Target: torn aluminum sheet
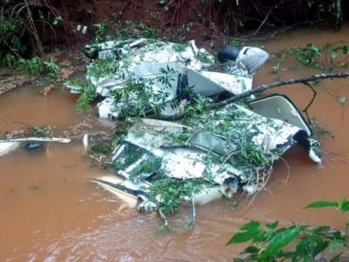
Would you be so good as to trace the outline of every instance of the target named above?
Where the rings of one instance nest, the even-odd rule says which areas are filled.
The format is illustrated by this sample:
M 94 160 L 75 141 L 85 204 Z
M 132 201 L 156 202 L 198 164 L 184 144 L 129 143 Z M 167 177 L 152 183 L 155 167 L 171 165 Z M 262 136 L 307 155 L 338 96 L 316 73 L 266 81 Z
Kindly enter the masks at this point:
M 64 138 L 48 137 L 47 138 L 43 137 L 27 137 L 29 138 L 24 138 L 10 139 L 0 140 L 0 156 L 2 156 L 11 152 L 15 150 L 20 147 L 22 143 L 29 142 L 53 142 L 66 143 L 70 143 L 71 139 Z
M 99 114 L 101 118 L 119 117 L 123 108 L 139 102 L 141 96 L 144 100 L 146 112 L 152 111 L 156 106 L 161 107 L 155 112 L 160 115 L 169 116 L 178 115 L 180 105 L 175 103 L 176 98 L 180 100 L 181 89 L 186 86 L 193 87 L 193 91 L 199 95 L 207 97 L 226 91 L 235 94 L 239 94 L 252 88 L 253 74 L 268 58 L 268 53 L 257 47 L 245 47 L 240 50 L 236 48 L 231 51 L 232 47 L 219 53 L 221 57 L 228 58 L 228 62 L 219 67 L 220 72 L 215 68 L 213 55 L 202 49 L 197 48 L 193 39 L 186 44 L 181 44 L 157 41 L 149 39 L 140 39 L 135 41 L 111 41 L 93 46 L 87 46 L 85 50 L 89 56 L 110 61 L 109 66 L 116 69 L 104 74 L 96 74 L 100 65 L 94 61 L 88 66 L 87 79 L 95 88 L 97 93 L 106 99 L 97 105 Z M 78 93 L 80 88 L 70 84 L 65 84 L 74 93 Z M 121 90 L 131 90 L 135 90 L 126 94 Z M 140 96 L 139 88 L 143 89 Z M 167 77 L 171 81 L 164 81 Z
M 92 181 L 116 194 L 127 194 L 134 199 L 141 199 L 138 209 L 142 211 L 167 210 L 177 201 L 190 202 L 204 204 L 216 199 L 223 197 L 231 198 L 237 190 L 241 189 L 249 194 L 254 194 L 265 186 L 272 171 L 273 162 L 278 159 L 293 145 L 297 143 L 304 146 L 309 157 L 317 164 L 321 164 L 321 154 L 318 142 L 311 138 L 311 130 L 302 117 L 298 109 L 293 106 L 284 96 L 279 97 L 275 96 L 266 99 L 274 99 L 279 105 L 280 119 L 263 116 L 237 104 L 230 104 L 222 108 L 208 112 L 193 118 L 185 125 L 163 121 L 148 119 L 143 119 L 132 127 L 123 141 L 115 148 L 112 159 L 116 175 L 96 178 Z M 171 188 L 172 183 L 177 183 L 179 189 L 174 192 L 167 192 L 165 188 Z M 264 100 L 256 100 L 254 105 L 260 105 Z M 285 121 L 302 122 L 296 125 Z M 266 113 L 273 114 L 272 110 Z

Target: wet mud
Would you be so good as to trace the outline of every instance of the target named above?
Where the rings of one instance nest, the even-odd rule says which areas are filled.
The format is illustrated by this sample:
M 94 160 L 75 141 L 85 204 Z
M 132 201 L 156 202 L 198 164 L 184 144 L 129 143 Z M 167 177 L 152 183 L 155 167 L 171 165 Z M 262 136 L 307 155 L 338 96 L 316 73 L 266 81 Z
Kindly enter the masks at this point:
M 348 79 L 325 80 L 321 86 L 316 86 L 317 97 L 309 112 L 324 128 L 332 132 L 335 137 L 321 136 L 324 166 L 318 169 L 307 157 L 304 149 L 296 146 L 290 150 L 275 165 L 273 174 L 266 188 L 255 197 L 242 197 L 236 206 L 232 201 L 222 200 L 197 208 L 197 223 L 194 229 L 184 232 L 174 230 L 160 235 L 154 234 L 161 221 L 155 214 L 140 214 L 135 210 L 130 210 L 123 206 L 120 200 L 92 184 L 88 180 L 104 173 L 104 171 L 91 166 L 91 160 L 85 155 L 80 141 L 69 145 L 51 144 L 46 149 L 34 154 L 21 150 L 0 158 L 0 261 L 228 261 L 238 254 L 241 246 L 224 246 L 230 237 L 244 223 L 252 219 L 268 222 L 279 220 L 282 225 L 287 225 L 293 222 L 316 225 L 325 224 L 344 230 L 344 222 L 340 214 L 330 210 L 304 210 L 307 204 L 316 200 L 338 200 L 348 195 L 349 178 L 347 174 L 349 141 L 349 112 L 346 104 L 339 103 L 334 97 L 329 95 L 325 88 L 340 97 L 349 97 Z M 10 130 L 20 129 L 29 124 L 53 125 L 60 130 L 65 130 L 70 126 L 82 122 L 82 117 L 74 113 L 75 96 L 65 91 L 54 90 L 47 96 L 40 95 L 34 87 L 14 90 L 0 97 L 0 134 Z M 346 39 L 349 32 L 348 27 L 339 32 L 308 30 L 298 31 L 265 44 L 265 48 L 272 54 L 283 49 L 297 45 L 304 46 L 311 42 L 321 46 L 330 41 L 335 43 Z M 269 72 L 276 62 L 273 57 L 257 74 L 255 85 L 269 83 L 278 78 L 282 79 L 308 75 L 316 72 L 301 65 L 291 58 L 281 65 L 285 69 L 276 75 Z M 308 104 L 312 94 L 308 88 L 301 84 L 278 88 L 273 91 L 288 94 L 301 110 Z

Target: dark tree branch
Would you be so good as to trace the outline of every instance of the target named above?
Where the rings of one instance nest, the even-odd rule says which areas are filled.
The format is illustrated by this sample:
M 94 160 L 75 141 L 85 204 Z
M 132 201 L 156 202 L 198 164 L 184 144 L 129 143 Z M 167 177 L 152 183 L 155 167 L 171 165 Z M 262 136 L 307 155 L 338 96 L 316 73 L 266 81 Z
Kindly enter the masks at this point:
M 304 109 L 303 111 L 306 115 L 308 122 L 309 123 L 311 123 L 311 121 L 308 114 L 308 110 L 314 101 L 316 97 L 317 93 L 315 89 L 307 82 L 303 83 L 312 90 L 313 94 L 312 98 L 310 102 L 308 104 Z
M 217 108 L 234 102 L 243 98 L 245 98 L 252 95 L 253 94 L 259 93 L 269 89 L 275 88 L 284 85 L 288 85 L 300 83 L 306 84 L 306 83 L 322 79 L 331 78 L 344 78 L 349 77 L 349 72 L 344 72 L 342 73 L 337 73 L 319 74 L 315 74 L 310 76 L 292 79 L 288 79 L 274 82 L 270 84 L 267 84 L 261 85 L 253 89 L 248 91 L 232 97 L 223 101 L 216 103 L 210 105 L 210 108 Z

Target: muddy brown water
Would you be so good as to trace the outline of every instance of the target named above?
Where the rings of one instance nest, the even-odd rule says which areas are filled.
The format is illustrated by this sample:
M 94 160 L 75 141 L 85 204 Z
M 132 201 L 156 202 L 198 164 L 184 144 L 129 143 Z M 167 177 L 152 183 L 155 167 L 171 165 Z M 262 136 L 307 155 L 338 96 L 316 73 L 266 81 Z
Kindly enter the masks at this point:
M 230 261 L 238 252 L 241 246 L 224 246 L 230 237 L 244 223 L 252 219 L 268 222 L 279 220 L 284 226 L 292 222 L 312 224 L 327 224 L 340 229 L 344 229 L 344 223 L 340 215 L 331 210 L 304 210 L 307 204 L 316 200 L 338 200 L 348 195 L 349 175 L 348 177 L 349 119 L 347 105 L 343 106 L 319 87 L 317 99 L 309 111 L 310 115 L 318 120 L 322 126 L 333 132 L 336 138 L 324 137 L 322 141 L 324 166 L 319 169 L 310 162 L 302 148 L 294 147 L 283 156 L 290 168 L 289 171 L 283 161 L 276 162 L 274 172 L 268 186 L 251 203 L 251 198 L 240 201 L 234 208 L 225 199 L 197 208 L 197 223 L 194 229 L 186 232 L 171 232 L 160 235 L 154 233 L 160 222 L 156 214 L 140 214 L 136 211 L 123 208 L 119 200 L 91 183 L 87 180 L 104 173 L 100 169 L 90 167 L 90 160 L 84 155 L 80 142 L 69 145 L 50 144 L 49 150 L 33 154 L 23 151 L 19 151 L 0 158 L 0 261 L 174 261 Z M 46 97 L 40 96 L 35 88 L 21 88 L 0 97 L 0 133 L 23 127 L 23 123 L 28 124 L 48 124 L 63 129 L 69 125 L 81 121 L 80 117 L 73 114 L 76 97 L 66 92 L 54 91 Z M 321 46 L 329 41 L 334 42 L 345 41 L 349 32 L 349 26 L 339 32 L 310 30 L 298 31 L 266 44 L 266 49 L 272 53 L 294 45 L 303 46 L 311 42 Z M 301 84 L 275 89 L 275 92 L 287 93 L 300 108 L 304 108 L 311 97 L 311 92 Z M 291 59 L 281 67 L 289 69 L 278 74 L 281 79 L 311 74 L 312 71 L 301 66 Z M 340 96 L 349 97 L 348 79 L 324 81 L 323 85 Z M 269 83 L 279 76 L 270 73 L 271 66 L 275 65 L 276 61 L 272 59 L 258 73 L 255 84 Z

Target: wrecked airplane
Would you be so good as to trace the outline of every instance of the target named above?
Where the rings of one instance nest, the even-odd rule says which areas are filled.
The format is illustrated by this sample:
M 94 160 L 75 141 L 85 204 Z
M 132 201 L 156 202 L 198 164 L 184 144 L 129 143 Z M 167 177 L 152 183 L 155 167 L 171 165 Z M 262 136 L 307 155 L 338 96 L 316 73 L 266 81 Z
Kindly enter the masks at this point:
M 213 55 L 203 49 L 197 48 L 194 41 L 190 41 L 186 44 L 178 44 L 145 39 L 139 39 L 135 41 L 112 41 L 92 46 L 87 46 L 85 50 L 86 55 L 93 59 L 87 70 L 87 79 L 99 96 L 105 99 L 96 105 L 100 118 L 126 118 L 138 116 L 124 138 L 116 146 L 111 156 L 113 175 L 94 178 L 93 182 L 117 195 L 132 207 L 136 207 L 141 211 L 158 211 L 167 224 L 166 213 L 174 213 L 182 202 L 191 203 L 192 209 L 191 225 L 195 220 L 195 204 L 204 204 L 223 197 L 231 198 L 240 189 L 249 194 L 255 194 L 265 186 L 272 171 L 273 162 L 281 157 L 283 153 L 296 143 L 303 145 L 308 155 L 317 165 L 321 165 L 321 152 L 319 143 L 312 136 L 312 131 L 300 112 L 287 96 L 276 94 L 259 97 L 251 96 L 246 102 L 247 106 L 240 103 L 233 103 L 215 109 L 205 110 L 195 114 L 186 114 L 186 110 L 196 100 L 208 104 L 219 101 L 222 95 L 237 95 L 252 89 L 254 73 L 268 60 L 268 52 L 256 47 L 244 47 L 240 49 L 230 46 L 221 49 L 217 54 L 218 64 Z M 108 60 L 111 70 L 102 74 L 96 74 L 96 60 Z M 80 87 L 67 82 L 66 86 L 74 93 L 84 92 Z M 157 119 L 150 119 L 151 115 L 155 115 Z

